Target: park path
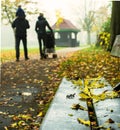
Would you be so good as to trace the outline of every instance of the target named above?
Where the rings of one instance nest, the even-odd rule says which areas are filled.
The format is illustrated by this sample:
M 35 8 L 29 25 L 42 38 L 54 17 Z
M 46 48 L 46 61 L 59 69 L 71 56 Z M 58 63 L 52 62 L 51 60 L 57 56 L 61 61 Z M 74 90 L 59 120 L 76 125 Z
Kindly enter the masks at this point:
M 58 50 L 57 49 L 55 53 L 56 53 L 58 58 L 67 57 L 69 57 L 67 56 L 75 52 L 76 51 L 81 50 L 90 46 L 84 46 L 82 47 L 67 47 L 63 49 Z M 39 54 L 35 54 L 32 56 L 30 56 L 30 59 L 39 59 Z M 52 57 L 52 53 L 51 52 L 49 57 Z
M 4 130 L 4 126 L 10 126 L 11 123 L 14 122 L 10 116 L 8 115 L 15 115 L 16 117 L 20 114 L 24 114 L 24 111 L 31 115 L 33 117 L 34 117 L 41 111 L 43 111 L 43 107 L 41 104 L 41 107 L 38 105 L 40 101 L 44 101 L 44 106 L 50 101 L 50 97 L 52 98 L 54 94 L 54 87 L 57 87 L 53 84 L 55 81 L 55 84 L 60 82 L 61 79 L 57 79 L 56 73 L 53 75 L 50 70 L 56 69 L 54 67 L 58 67 L 56 63 L 55 66 L 53 66 L 54 62 L 52 59 L 48 60 L 40 60 L 39 54 L 39 50 L 38 53 L 33 55 L 29 55 L 30 59 L 30 60 L 24 62 L 24 57 L 21 57 L 20 62 L 15 62 L 15 59 L 9 62 L 3 63 L 1 68 L 2 72 L 1 79 L 1 83 L 0 92 L 1 90 L 0 97 L 0 130 Z M 58 58 L 64 57 L 68 57 L 73 52 L 83 49 L 85 47 L 67 47 L 69 48 L 61 49 L 56 51 Z M 31 107 L 34 111 L 29 111 Z M 52 77 L 54 78 L 48 78 L 48 76 Z M 58 61 L 56 58 L 55 63 Z M 37 81 L 42 81 L 42 84 L 41 82 Z M 21 107 L 18 106 L 23 106 Z
M 59 58 L 60 57 L 66 57 L 68 53 L 70 53 L 71 51 L 71 53 L 79 50 L 83 48 L 77 47 L 68 47 L 68 48 L 57 50 L 56 52 Z

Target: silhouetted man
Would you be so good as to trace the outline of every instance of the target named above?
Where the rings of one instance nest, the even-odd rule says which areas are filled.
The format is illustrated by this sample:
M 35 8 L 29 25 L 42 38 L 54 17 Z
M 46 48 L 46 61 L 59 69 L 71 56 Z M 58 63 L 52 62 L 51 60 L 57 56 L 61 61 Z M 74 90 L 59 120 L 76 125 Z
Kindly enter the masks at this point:
M 19 50 L 20 45 L 20 41 L 22 40 L 24 49 L 24 54 L 25 60 L 26 60 L 30 59 L 28 57 L 27 42 L 27 29 L 31 27 L 30 26 L 28 20 L 27 20 L 24 18 L 19 17 L 15 19 L 12 24 L 12 28 L 16 29 L 15 30 L 15 41 L 16 55 L 16 61 L 19 61 L 20 53 L 20 48 Z
M 48 27 L 51 31 L 53 33 L 52 29 L 47 21 L 43 16 L 43 13 L 40 13 L 40 17 L 39 15 L 38 20 L 36 23 L 35 27 L 35 31 L 36 31 L 38 35 L 39 47 L 41 59 L 45 58 L 45 54 L 46 44 L 46 35 L 47 37 L 46 32 L 46 27 Z M 42 40 L 44 45 L 42 50 L 42 47 Z

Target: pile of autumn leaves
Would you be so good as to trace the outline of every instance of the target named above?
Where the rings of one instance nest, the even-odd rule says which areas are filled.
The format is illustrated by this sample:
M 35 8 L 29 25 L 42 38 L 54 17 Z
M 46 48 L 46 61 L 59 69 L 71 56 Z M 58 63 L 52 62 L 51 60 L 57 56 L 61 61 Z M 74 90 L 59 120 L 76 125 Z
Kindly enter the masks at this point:
M 88 49 L 79 51 L 75 53 L 75 54 L 68 58 L 63 61 L 60 66 L 61 74 L 61 75 L 66 77 L 70 79 L 70 80 L 87 79 L 91 78 L 104 77 L 111 85 L 113 87 L 118 83 L 120 82 L 120 64 L 119 60 L 120 60 L 118 57 L 113 57 L 110 53 L 100 49 L 92 48 L 93 49 Z

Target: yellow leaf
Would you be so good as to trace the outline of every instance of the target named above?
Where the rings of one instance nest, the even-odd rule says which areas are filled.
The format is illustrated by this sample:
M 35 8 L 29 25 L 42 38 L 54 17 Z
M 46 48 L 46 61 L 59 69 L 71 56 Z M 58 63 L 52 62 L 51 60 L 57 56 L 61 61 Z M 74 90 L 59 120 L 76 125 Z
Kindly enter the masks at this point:
M 120 128 L 120 123 L 118 123 L 118 127 Z
M 25 125 L 25 121 L 22 120 L 18 122 L 19 127 L 20 126 Z
M 79 109 L 82 110 L 86 111 L 89 110 L 81 105 L 77 104 L 73 104 L 71 108 L 77 110 Z
M 31 108 L 28 109 L 31 111 L 35 111 L 35 109 Z
M 32 118 L 30 114 L 24 115 L 26 114 L 19 114 L 18 117 L 23 119 L 26 120 L 32 120 Z
M 90 98 L 88 95 L 83 92 L 79 94 L 80 97 L 84 99 L 86 99 Z
M 7 130 L 9 129 L 5 126 L 4 129 Z
M 79 118 L 78 119 L 77 118 L 78 122 L 87 126 L 90 126 L 90 121 L 88 119 L 87 121 L 83 119 Z
M 101 100 L 104 100 L 106 97 L 105 93 L 100 94 L 96 95 L 92 94 L 92 99 L 93 97 L 94 102 L 97 102 Z
M 11 124 L 12 129 L 13 128 L 17 127 L 17 123 L 12 123 L 14 124 Z
M 111 130 L 111 128 L 107 128 L 106 130 Z
M 41 117 L 43 114 L 43 112 L 41 112 L 36 116 Z
M 80 79 L 76 80 L 73 80 L 73 83 L 76 85 L 83 86 L 83 81 Z

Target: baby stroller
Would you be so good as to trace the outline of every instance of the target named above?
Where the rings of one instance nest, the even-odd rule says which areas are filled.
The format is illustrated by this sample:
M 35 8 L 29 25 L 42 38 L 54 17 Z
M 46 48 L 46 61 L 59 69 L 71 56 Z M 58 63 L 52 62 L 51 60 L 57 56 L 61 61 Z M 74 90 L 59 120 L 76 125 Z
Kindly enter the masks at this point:
M 52 53 L 52 57 L 55 58 L 57 58 L 57 55 L 55 51 L 55 41 L 54 34 L 50 33 L 52 32 L 47 32 L 46 43 L 45 53 L 45 57 L 48 58 L 49 54 Z

